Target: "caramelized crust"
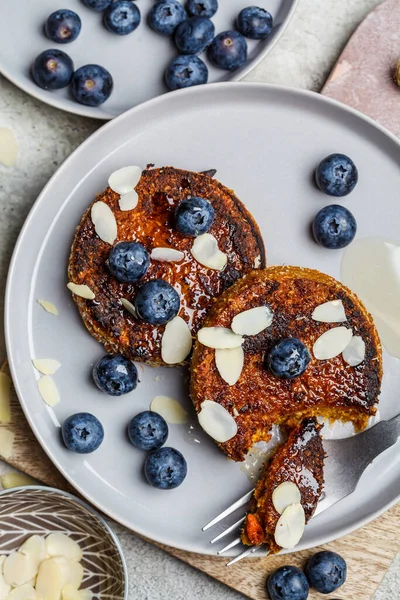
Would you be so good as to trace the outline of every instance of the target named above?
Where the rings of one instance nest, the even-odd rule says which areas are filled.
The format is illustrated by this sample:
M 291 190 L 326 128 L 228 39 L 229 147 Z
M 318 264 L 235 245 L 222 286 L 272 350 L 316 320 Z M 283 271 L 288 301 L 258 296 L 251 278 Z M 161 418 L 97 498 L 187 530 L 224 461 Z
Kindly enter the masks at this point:
M 191 367 L 191 395 L 196 411 L 200 411 L 202 402 L 206 399 L 220 403 L 234 416 L 238 427 L 237 435 L 219 447 L 235 461 L 242 461 L 255 442 L 268 439 L 272 424 L 283 424 L 289 429 L 295 427 L 305 418 L 319 415 L 334 420 L 352 421 L 358 430 L 366 427 L 369 417 L 375 414 L 382 376 L 382 361 L 380 341 L 371 317 L 354 293 L 334 279 L 317 271 L 295 267 L 270 267 L 262 271 L 254 271 L 235 284 L 216 301 L 204 322 L 204 326 L 230 326 L 234 316 L 242 311 L 262 305 L 269 305 L 274 314 L 273 325 L 256 336 L 247 338 L 244 344 L 245 355 L 244 366 L 239 381 L 231 387 L 221 378 L 215 366 L 215 351 L 196 342 Z M 286 380 L 275 377 L 264 366 L 264 357 L 276 342 L 285 337 L 296 337 L 303 341 L 311 351 L 315 340 L 327 330 L 338 325 L 349 327 L 364 340 L 366 347 L 365 360 L 357 367 L 350 367 L 340 355 L 330 360 L 318 360 L 313 357 L 304 374 L 294 380 Z M 323 302 L 342 299 L 347 317 L 346 323 L 332 324 L 316 322 L 311 317 L 313 310 Z
M 154 247 L 171 247 L 184 252 L 185 258 L 178 263 L 152 261 L 149 269 L 141 283 L 152 279 L 161 278 L 173 285 L 181 295 L 181 308 L 179 314 L 189 325 L 193 333 L 198 330 L 212 301 L 244 274 L 256 267 L 265 267 L 265 250 L 258 227 L 253 218 L 233 192 L 208 175 L 166 167 L 161 169 L 148 169 L 144 171 L 136 189 L 139 195 L 139 204 L 134 210 L 122 212 L 119 208 L 119 195 L 108 188 L 95 199 L 107 203 L 116 217 L 118 228 L 118 238 L 115 242 L 135 240 L 142 243 L 150 253 Z M 91 301 L 73 296 L 87 329 L 110 353 L 121 353 L 132 360 L 145 362 L 155 365 L 163 364 L 161 358 L 161 340 L 165 326 L 156 327 L 136 320 L 122 307 L 120 299 L 125 298 L 133 302 L 139 284 L 120 284 L 110 273 L 107 267 L 107 261 L 111 246 L 100 239 L 95 232 L 91 219 L 89 207 L 77 229 L 70 257 L 68 273 L 70 281 L 79 284 L 86 284 L 95 294 L 95 299 Z M 198 196 L 210 200 L 215 210 L 215 219 L 210 232 L 217 240 L 220 249 L 228 255 L 228 266 L 221 272 L 204 267 L 194 260 L 190 252 L 194 238 L 185 237 L 174 228 L 173 221 L 174 210 L 178 203 L 189 196 Z
M 247 545 L 259 545 L 265 543 L 272 553 L 278 552 L 281 548 L 276 544 L 274 536 L 276 526 L 280 516 L 272 502 L 273 491 L 281 484 L 288 481 L 295 483 L 300 490 L 301 498 L 301 503 L 305 511 L 306 523 L 310 520 L 315 510 L 322 491 L 324 481 L 323 476 L 324 451 L 321 437 L 319 433 L 321 426 L 317 424 L 316 419 L 312 418 L 303 421 L 294 429 L 290 433 L 286 442 L 277 449 L 269 464 L 265 466 L 264 471 L 256 486 L 249 513 L 246 518 L 244 529 L 242 533 L 242 542 Z

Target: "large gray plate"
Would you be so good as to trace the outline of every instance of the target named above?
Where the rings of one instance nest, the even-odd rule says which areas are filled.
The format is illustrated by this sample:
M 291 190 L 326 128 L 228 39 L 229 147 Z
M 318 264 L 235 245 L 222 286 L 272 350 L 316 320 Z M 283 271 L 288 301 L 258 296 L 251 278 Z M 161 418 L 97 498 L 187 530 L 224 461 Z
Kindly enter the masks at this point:
M 79 0 L 66 0 L 61 3 L 62 8 L 70 8 L 80 15 L 82 22 L 82 31 L 77 40 L 70 44 L 58 45 L 47 39 L 43 32 L 43 25 L 49 15 L 60 7 L 60 2 L 53 0 L 20 0 L 16 1 L 0 0 L 0 72 L 23 90 L 44 102 L 76 114 L 102 119 L 110 119 L 141 103 L 167 91 L 163 78 L 164 69 L 178 52 L 172 40 L 158 35 L 149 28 L 146 22 L 147 15 L 155 0 L 141 0 L 137 3 L 142 15 L 142 22 L 139 29 L 131 35 L 121 36 L 110 33 L 103 27 L 100 14 L 89 9 Z M 69 54 L 73 60 L 76 68 L 89 63 L 97 63 L 107 68 L 113 76 L 115 85 L 113 94 L 105 104 L 97 108 L 84 106 L 74 101 L 67 89 L 56 92 L 49 92 L 41 89 L 32 82 L 29 71 L 31 63 L 40 52 L 56 46 Z M 274 29 L 269 38 L 261 42 L 249 41 L 249 60 L 243 68 L 233 73 L 215 69 L 206 61 L 210 69 L 209 82 L 237 80 L 243 77 L 270 51 L 284 30 L 292 15 L 298 0 L 259 0 L 257 4 L 270 11 L 274 18 Z M 236 17 L 240 10 L 250 3 L 246 0 L 219 0 L 220 7 L 213 19 L 217 33 L 232 28 Z
M 316 94 L 259 84 L 219 84 L 163 96 L 136 108 L 101 128 L 65 162 L 40 195 L 24 226 L 11 264 L 6 299 L 6 332 L 9 359 L 16 388 L 24 410 L 36 436 L 56 466 L 83 495 L 105 513 L 145 536 L 180 548 L 203 553 L 211 552 L 208 534 L 201 533 L 201 526 L 220 510 L 248 490 L 250 485 L 239 465 L 229 461 L 205 434 L 200 434 L 201 445 L 188 445 L 186 426 L 171 426 L 170 444 L 182 451 L 189 463 L 189 477 L 179 489 L 167 492 L 155 491 L 144 482 L 142 474 L 144 455 L 129 445 L 124 431 L 131 416 L 148 407 L 155 394 L 170 395 L 181 400 L 193 416 L 183 370 L 144 368 L 137 391 L 117 400 L 99 393 L 90 379 L 91 364 L 104 352 L 84 329 L 66 286 L 66 266 L 75 227 L 94 195 L 106 186 L 109 174 L 123 165 L 153 163 L 197 170 L 217 168 L 219 180 L 235 190 L 256 218 L 263 232 L 270 264 L 288 263 L 316 268 L 338 277 L 342 251 L 329 251 L 318 247 L 309 236 L 309 221 L 329 199 L 312 186 L 312 173 L 321 158 L 336 150 L 351 155 L 359 168 L 360 180 L 356 189 L 345 201 L 357 217 L 360 237 L 381 235 L 397 239 L 399 218 L 400 150 L 398 141 L 365 117 Z M 365 474 L 356 493 L 311 522 L 299 547 L 303 548 L 322 544 L 362 525 L 395 502 L 400 494 L 400 456 L 397 446 L 375 461 Z M 84 457 L 68 452 L 60 443 L 59 424 L 71 413 L 83 410 L 95 413 L 106 427 L 105 442 L 95 454 Z M 62 366 L 55 377 L 63 399 L 54 411 L 45 406 L 38 393 L 31 357 L 50 357 L 60 359 Z M 398 386 L 400 362 L 385 355 L 385 375 L 380 408 L 383 419 L 398 413 Z M 46 313 L 35 301 L 39 298 L 54 301 L 61 314 L 56 318 Z

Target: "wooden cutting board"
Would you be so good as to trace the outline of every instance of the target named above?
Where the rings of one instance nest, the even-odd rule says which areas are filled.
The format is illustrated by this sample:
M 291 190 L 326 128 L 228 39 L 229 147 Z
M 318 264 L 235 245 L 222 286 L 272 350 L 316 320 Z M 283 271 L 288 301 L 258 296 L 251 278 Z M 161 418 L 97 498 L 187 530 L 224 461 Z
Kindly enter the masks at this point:
M 395 86 L 392 75 L 397 60 L 400 56 L 400 0 L 387 0 L 373 11 L 360 26 L 345 49 L 321 93 L 348 104 L 377 120 L 400 137 L 400 89 Z M 371 600 L 387 569 L 400 548 L 398 529 L 400 517 L 400 504 L 365 527 L 350 535 L 322 547 L 340 553 L 348 562 L 348 580 L 338 593 L 342 600 Z M 267 600 L 265 584 L 269 573 L 283 564 L 303 566 L 308 557 L 318 549 L 301 552 L 287 556 L 248 559 L 226 569 L 226 559 L 183 552 L 166 546 L 160 546 L 167 552 L 254 600 Z M 70 490 L 70 486 L 53 465 L 36 440 L 25 418 L 14 392 L 12 402 L 12 422 L 5 427 L 16 434 L 12 455 L 6 459 L 8 463 L 48 485 Z M 309 598 L 313 600 L 326 597 L 311 591 Z

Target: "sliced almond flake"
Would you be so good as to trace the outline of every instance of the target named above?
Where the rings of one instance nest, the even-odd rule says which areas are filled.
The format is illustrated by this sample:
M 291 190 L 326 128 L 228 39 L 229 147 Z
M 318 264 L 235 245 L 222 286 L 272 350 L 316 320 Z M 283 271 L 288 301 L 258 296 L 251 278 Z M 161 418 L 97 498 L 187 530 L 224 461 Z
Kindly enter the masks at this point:
M 260 306 L 242 312 L 238 314 L 233 318 L 231 326 L 234 333 L 244 335 L 251 336 L 256 335 L 270 326 L 273 320 L 273 313 L 268 306 Z
M 316 307 L 313 312 L 311 316 L 313 320 L 320 322 L 330 323 L 334 323 L 345 322 L 347 319 L 345 311 L 342 300 L 334 300 L 332 301 L 326 302 Z
M 142 169 L 137 166 L 126 166 L 128 167 L 123 167 L 117 170 L 110 175 L 108 182 L 109 187 L 115 192 L 122 195 L 126 194 L 130 192 L 135 188 L 141 177 L 142 173 Z
M 0 423 L 10 423 L 11 419 L 11 411 L 10 407 L 11 395 L 11 378 L 5 372 L 0 372 Z
M 17 160 L 18 150 L 18 146 L 16 137 L 13 131 L 9 128 L 0 128 L 0 162 L 7 167 L 11 167 L 14 166 Z
M 55 316 L 59 315 L 58 310 L 54 304 L 48 301 L 44 300 L 37 300 L 38 304 L 47 312 Z
M 11 586 L 5 582 L 3 574 L 3 565 L 6 558 L 6 555 L 1 555 L 0 558 L 0 600 L 7 600 L 8 595 L 11 590 Z
M 201 405 L 201 410 L 198 415 L 199 424 L 207 434 L 219 443 L 225 443 L 236 435 L 237 431 L 237 425 L 232 415 L 221 405 L 213 401 L 205 400 Z
M 286 481 L 276 487 L 273 492 L 272 497 L 272 502 L 276 511 L 280 514 L 282 514 L 288 506 L 295 504 L 301 503 L 301 494 L 299 489 L 297 485 L 290 481 Z
M 36 591 L 39 597 L 42 597 L 46 600 L 59 600 L 61 596 L 61 592 L 64 581 L 63 582 L 64 576 L 61 566 L 56 561 L 51 558 L 49 558 L 42 561 L 39 568 L 36 584 Z
M 243 337 L 235 333 L 230 329 L 223 327 L 206 327 L 198 330 L 198 341 L 205 346 L 215 349 L 227 349 L 236 348 L 242 345 L 243 341 Z
M 163 247 L 159 247 L 153 249 L 151 253 L 151 257 L 153 260 L 169 262 L 178 262 L 184 259 L 185 256 L 183 252 L 171 248 Z
M 15 587 L 22 586 L 35 576 L 37 572 L 37 563 L 29 556 L 16 551 L 15 551 L 8 555 L 3 565 L 3 572 L 5 582 Z
M 67 287 L 72 293 L 85 299 L 93 300 L 95 298 L 95 294 L 93 292 L 87 285 L 83 284 L 76 284 L 72 282 L 67 283 Z
M 79 544 L 66 534 L 59 532 L 52 533 L 47 536 L 45 541 L 47 554 L 52 557 L 59 556 L 64 556 L 67 560 L 80 561 L 83 555 L 82 550 Z
M 13 589 L 9 594 L 5 600 L 38 600 L 38 596 L 37 596 L 35 588 L 31 584 L 27 583 L 23 585 Z
M 4 428 L 0 428 L 0 456 L 5 459 L 9 459 L 12 455 L 13 449 L 13 445 L 15 436 L 13 432 L 8 430 Z
M 217 241 L 215 237 L 208 233 L 198 236 L 194 241 L 191 250 L 193 257 L 201 264 L 211 269 L 220 271 L 224 269 L 227 263 L 227 255 L 219 250 Z
M 91 211 L 91 218 L 97 234 L 101 240 L 111 245 L 113 245 L 117 237 L 117 223 L 114 215 L 110 207 L 103 202 L 99 201 L 93 204 Z
M 184 361 L 190 353 L 192 348 L 192 336 L 189 327 L 182 317 L 176 316 L 166 325 L 161 342 L 161 356 L 163 361 L 167 364 L 178 364 Z
M 46 375 L 52 375 L 58 370 L 61 365 L 60 362 L 54 359 L 33 359 L 32 361 L 33 365 L 41 374 Z
M 335 327 L 330 329 L 320 336 L 315 342 L 313 348 L 313 352 L 316 359 L 323 360 L 331 359 L 341 354 L 348 345 L 352 337 L 352 329 L 348 329 L 345 327 Z
M 59 393 L 55 383 L 51 377 L 46 374 L 39 379 L 37 383 L 39 392 L 42 398 L 47 405 L 51 407 L 57 405 L 60 401 Z
M 365 358 L 366 348 L 364 340 L 360 336 L 355 335 L 351 339 L 348 345 L 342 353 L 343 358 L 346 363 L 353 367 L 357 366 L 363 362 Z
M 133 317 L 137 318 L 137 315 L 135 306 L 128 300 L 124 298 L 121 298 L 121 302 L 123 306 Z
M 258 269 L 260 267 L 261 263 L 261 257 L 259 254 L 254 260 L 254 265 L 253 265 L 255 269 Z
M 233 409 L 233 415 L 234 417 L 238 417 L 240 414 L 238 410 L 237 410 L 235 406 Z
M 243 348 L 239 346 L 240 347 L 228 349 L 215 349 L 215 361 L 217 369 L 222 379 L 231 386 L 235 385 L 239 379 L 244 365 L 244 353 Z
M 164 418 L 167 423 L 172 424 L 184 424 L 188 422 L 188 414 L 187 412 L 178 401 L 170 397 L 164 396 L 156 396 L 151 403 L 150 410 L 159 414 Z
M 300 503 L 296 503 L 289 506 L 284 510 L 277 523 L 275 530 L 275 542 L 281 547 L 287 549 L 293 549 L 299 542 L 303 535 L 305 527 L 305 515 L 303 507 Z
M 136 191 L 134 190 L 124 194 L 121 194 L 119 201 L 119 207 L 121 211 L 127 211 L 132 210 L 136 207 L 138 203 L 139 197 Z
M 9 472 L 11 473 L 6 473 L 2 475 L 0 479 L 3 489 L 7 489 L 24 486 L 36 485 L 36 481 L 29 476 L 21 473 Z

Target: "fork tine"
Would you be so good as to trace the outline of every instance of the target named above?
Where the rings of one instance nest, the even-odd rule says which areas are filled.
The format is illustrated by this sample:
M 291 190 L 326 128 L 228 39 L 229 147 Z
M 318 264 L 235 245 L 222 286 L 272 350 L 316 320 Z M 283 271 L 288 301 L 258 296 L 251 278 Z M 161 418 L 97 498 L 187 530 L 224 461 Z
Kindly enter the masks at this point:
M 249 556 L 261 548 L 263 546 L 254 546 L 249 548 L 239 555 L 230 560 L 226 565 L 227 567 L 232 565 Z
M 241 539 L 242 538 L 238 537 L 226 546 L 217 552 L 217 555 L 221 555 L 235 546 L 241 543 Z
M 239 508 L 245 505 L 251 498 L 255 489 L 253 489 L 247 493 L 242 497 L 221 513 L 211 521 L 202 528 L 202 531 L 205 531 L 212 527 L 228 516 L 233 512 Z
M 221 539 L 239 527 L 244 521 L 246 517 L 244 516 L 239 520 L 214 538 L 212 539 L 210 543 L 213 544 Z

